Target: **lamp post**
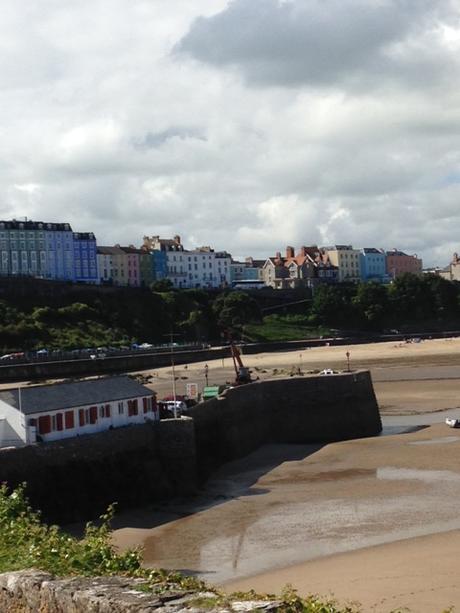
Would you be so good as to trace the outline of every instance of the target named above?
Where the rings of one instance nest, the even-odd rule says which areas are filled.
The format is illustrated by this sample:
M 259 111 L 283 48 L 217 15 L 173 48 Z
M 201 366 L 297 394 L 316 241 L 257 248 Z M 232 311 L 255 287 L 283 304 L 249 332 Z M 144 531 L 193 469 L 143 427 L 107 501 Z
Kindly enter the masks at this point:
M 350 352 L 348 351 L 346 352 L 347 364 L 347 371 L 350 372 Z
M 208 364 L 205 364 L 204 371 L 206 386 L 207 388 L 208 386 L 208 373 L 209 369 Z
M 173 398 L 174 406 L 173 412 L 175 420 L 177 417 L 177 411 L 176 396 L 177 398 L 176 389 L 175 369 L 174 356 L 174 344 L 173 340 L 174 336 L 181 336 L 178 334 L 173 334 L 172 329 L 170 334 L 164 336 L 169 336 L 170 340 L 171 354 L 172 378 Z

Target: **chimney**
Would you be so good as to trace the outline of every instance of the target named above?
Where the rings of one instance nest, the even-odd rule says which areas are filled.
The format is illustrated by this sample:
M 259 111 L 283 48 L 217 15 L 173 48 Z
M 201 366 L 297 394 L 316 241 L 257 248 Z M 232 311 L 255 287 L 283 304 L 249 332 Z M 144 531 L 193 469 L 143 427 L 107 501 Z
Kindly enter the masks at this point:
M 294 248 L 291 246 L 287 246 L 286 249 L 286 258 L 294 258 Z
M 179 245 L 181 244 L 181 237 L 179 235 L 175 235 L 174 238 L 174 242 Z
M 303 257 L 305 257 L 307 254 L 307 248 L 305 246 L 301 246 L 299 251 L 299 255 Z

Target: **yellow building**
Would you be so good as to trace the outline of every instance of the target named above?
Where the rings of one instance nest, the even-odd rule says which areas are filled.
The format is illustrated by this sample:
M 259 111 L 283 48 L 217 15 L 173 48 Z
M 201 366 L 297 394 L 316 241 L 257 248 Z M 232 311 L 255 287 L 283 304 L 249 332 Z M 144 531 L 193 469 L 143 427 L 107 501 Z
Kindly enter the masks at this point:
M 356 282 L 361 280 L 360 261 L 360 251 L 357 249 L 353 249 L 352 245 L 335 245 L 331 247 L 325 247 L 324 249 L 327 253 L 331 264 L 338 268 L 338 282 Z

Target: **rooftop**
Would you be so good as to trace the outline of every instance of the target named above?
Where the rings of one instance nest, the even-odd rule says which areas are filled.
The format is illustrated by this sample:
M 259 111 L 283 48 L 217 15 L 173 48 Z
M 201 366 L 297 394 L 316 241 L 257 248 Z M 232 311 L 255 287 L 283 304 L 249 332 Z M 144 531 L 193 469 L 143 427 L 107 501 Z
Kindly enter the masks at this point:
M 55 223 L 38 221 L 24 220 L 17 220 L 0 220 L 0 229 L 19 230 L 31 230 L 64 231 L 73 231 L 69 223 Z
M 91 405 L 107 402 L 121 400 L 143 396 L 150 396 L 154 393 L 149 389 L 126 376 L 119 376 L 100 379 L 79 381 L 68 383 L 61 383 L 50 385 L 25 387 L 21 388 L 21 411 L 26 415 Z M 0 391 L 0 400 L 19 410 L 19 393 L 18 388 Z

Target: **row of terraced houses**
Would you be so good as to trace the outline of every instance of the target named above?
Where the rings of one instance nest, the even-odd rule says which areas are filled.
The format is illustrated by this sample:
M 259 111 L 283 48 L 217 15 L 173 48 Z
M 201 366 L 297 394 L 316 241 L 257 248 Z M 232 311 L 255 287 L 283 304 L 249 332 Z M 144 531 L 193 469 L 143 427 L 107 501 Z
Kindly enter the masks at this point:
M 283 253 L 260 260 L 249 257 L 242 261 L 235 261 L 227 251 L 205 246 L 187 250 L 182 243 L 180 236 L 164 239 L 157 236 L 144 236 L 141 246 L 99 246 L 93 232 L 74 232 L 70 224 L 23 220 L 0 221 L 0 275 L 17 277 L 24 276 L 83 283 L 138 287 L 147 286 L 160 279 L 169 279 L 175 288 L 264 287 L 280 288 L 312 287 L 319 283 L 353 282 L 364 280 L 388 282 L 406 272 L 422 273 L 422 260 L 415 255 L 409 255 L 398 249 L 387 251 L 377 248 L 355 248 L 351 245 L 315 246 L 301 246 L 297 251 L 289 245 Z

